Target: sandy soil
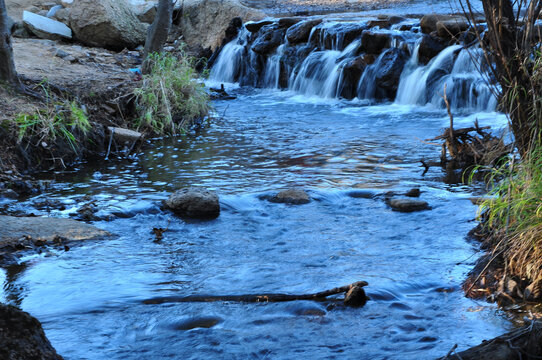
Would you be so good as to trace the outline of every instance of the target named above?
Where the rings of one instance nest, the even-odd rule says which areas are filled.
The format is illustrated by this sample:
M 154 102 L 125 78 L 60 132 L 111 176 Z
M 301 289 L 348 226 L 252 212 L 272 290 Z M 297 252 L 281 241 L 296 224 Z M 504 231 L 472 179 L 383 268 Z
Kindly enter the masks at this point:
M 14 58 L 18 73 L 36 82 L 45 81 L 57 86 L 68 89 L 75 93 L 80 93 L 92 91 L 99 92 L 131 80 L 132 76 L 128 69 L 134 67 L 138 59 L 139 53 L 128 51 L 116 53 L 99 48 L 91 48 L 39 39 L 13 39 Z M 4 90 L 0 89 L 0 120 L 13 118 L 18 113 L 27 112 L 35 106 L 33 99 L 17 96 L 11 96 Z
M 333 13 L 371 10 L 389 6 L 393 4 L 408 2 L 405 0 L 384 0 L 380 1 L 368 0 L 242 0 L 241 2 L 248 6 L 258 8 L 271 15 L 285 15 L 308 14 Z

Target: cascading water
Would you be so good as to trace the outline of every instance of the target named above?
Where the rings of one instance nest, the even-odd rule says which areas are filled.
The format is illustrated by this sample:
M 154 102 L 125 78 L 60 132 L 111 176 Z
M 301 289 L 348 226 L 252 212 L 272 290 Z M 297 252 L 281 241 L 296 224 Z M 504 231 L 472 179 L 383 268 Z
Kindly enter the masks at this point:
M 277 89 L 287 89 L 304 95 L 331 98 L 382 100 L 394 101 L 398 104 L 429 105 L 439 108 L 445 107 L 442 97 L 445 85 L 448 98 L 453 109 L 468 109 L 478 111 L 493 111 L 496 107 L 496 100 L 477 68 L 477 59 L 483 59 L 478 48 L 466 50 L 462 45 L 452 45 L 442 51 L 426 65 L 420 64 L 418 57 L 422 35 L 417 29 L 400 31 L 400 24 L 387 31 L 378 27 L 368 30 L 366 23 L 344 23 L 324 22 L 312 28 L 304 43 L 291 44 L 285 34 L 281 43 L 267 54 L 258 54 L 252 50 L 252 45 L 266 28 L 252 34 L 244 27 L 236 39 L 225 46 L 212 69 L 210 78 L 212 82 L 238 83 L 242 86 L 253 86 Z M 366 31 L 381 36 L 362 40 Z M 375 58 L 374 63 L 366 59 Z M 374 48 L 378 41 L 383 42 Z
M 343 76 L 342 70 L 345 64 L 350 61 L 352 57 L 358 49 L 360 44 L 359 40 L 352 43 L 342 52 L 336 50 L 320 51 L 312 52 L 303 62 L 299 67 L 297 75 L 294 72 L 290 80 L 292 90 L 307 95 L 314 95 L 329 98 L 337 98 Z
M 453 109 L 469 109 L 477 111 L 494 111 L 498 103 L 477 68 L 476 61 L 481 58 L 480 49 L 467 50 L 460 45 L 454 45 L 445 49 L 425 66 L 420 66 L 418 60 L 419 44 L 403 72 L 395 102 L 399 104 L 416 104 L 420 105 L 431 104 L 437 107 L 444 107 L 443 97 L 445 87 L 447 97 Z
M 243 65 L 243 57 L 248 40 L 249 32 L 243 28 L 240 32 L 237 38 L 224 46 L 211 70 L 210 77 L 212 79 L 223 82 L 230 83 L 237 81 L 241 69 Z

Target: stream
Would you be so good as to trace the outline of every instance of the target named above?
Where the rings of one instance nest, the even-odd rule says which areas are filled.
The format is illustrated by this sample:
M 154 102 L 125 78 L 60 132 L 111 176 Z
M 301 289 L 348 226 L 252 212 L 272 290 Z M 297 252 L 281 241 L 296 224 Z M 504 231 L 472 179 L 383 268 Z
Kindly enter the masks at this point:
M 349 100 L 296 89 L 252 88 L 230 84 L 225 88 L 238 97 L 234 100 L 213 102 L 217 118 L 203 131 L 174 139 L 158 139 L 134 159 L 114 159 L 45 175 L 56 183 L 45 193 L 7 207 L 41 215 L 67 217 L 92 198 L 99 210 L 94 224 L 115 234 L 112 238 L 73 245 L 69 251 L 52 250 L 25 258 L 23 263 L 0 273 L 0 301 L 16 304 L 40 320 L 51 343 L 66 359 L 294 359 L 429 359 L 445 355 L 457 343 L 460 350 L 496 336 L 513 327 L 508 316 L 495 305 L 466 298 L 460 286 L 479 255 L 479 244 L 465 238 L 475 224 L 476 208 L 468 198 L 483 191 L 479 185 L 468 185 L 436 166 L 424 174 L 419 159 L 438 159 L 439 148 L 421 141 L 439 135 L 449 122 L 446 110 L 428 100 L 369 101 L 360 97 Z M 221 302 L 197 303 L 143 304 L 144 300 L 158 296 L 247 294 L 252 293 L 312 293 L 361 280 L 370 282 L 366 290 L 371 300 L 363 308 L 334 307 L 334 301 L 250 304 Z M 188 222 L 160 209 L 160 202 L 176 189 L 188 186 L 205 187 L 219 193 L 222 211 L 218 220 Z M 410 213 L 393 212 L 382 199 L 387 191 L 404 192 L 419 187 L 432 210 Z M 506 117 L 494 111 L 486 105 L 468 103 L 455 117 L 456 126 L 471 126 L 476 118 L 481 126 L 506 127 Z M 294 186 L 306 190 L 313 200 L 308 204 L 298 206 L 270 203 L 264 197 Z M 168 228 L 160 242 L 154 242 L 153 227 Z M 62 210 L 37 206 L 45 200 L 62 204 Z M 406 69 L 402 82 L 412 79 L 414 69 Z

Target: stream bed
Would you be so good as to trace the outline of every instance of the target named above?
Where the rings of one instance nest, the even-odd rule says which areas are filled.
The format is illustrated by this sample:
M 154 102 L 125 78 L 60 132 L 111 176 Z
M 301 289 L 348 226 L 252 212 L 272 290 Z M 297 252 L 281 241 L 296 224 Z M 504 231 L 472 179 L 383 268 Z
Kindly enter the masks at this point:
M 236 88 L 237 100 L 214 102 L 217 118 L 202 132 L 170 140 L 157 140 L 136 159 L 110 160 L 48 175 L 57 181 L 47 193 L 7 207 L 43 215 L 67 217 L 86 201 L 94 200 L 101 220 L 93 224 L 116 234 L 113 238 L 76 245 L 66 252 L 53 250 L 26 259 L 22 265 L 0 272 L 0 300 L 17 305 L 40 320 L 51 343 L 66 359 L 294 359 L 429 359 L 444 355 L 457 343 L 460 350 L 501 334 L 512 327 L 509 317 L 494 305 L 465 298 L 460 285 L 478 257 L 478 244 L 466 239 L 467 232 L 475 226 L 476 207 L 468 200 L 478 187 L 469 186 L 436 167 L 424 175 L 419 159 L 436 159 L 440 149 L 421 141 L 438 135 L 449 122 L 445 110 L 431 107 L 316 98 L 286 91 Z M 308 294 L 361 280 L 370 282 L 366 290 L 371 299 L 363 308 L 345 308 L 329 302 L 256 303 L 204 303 L 142 304 L 148 298 L 172 295 L 222 295 L 279 292 Z M 187 186 L 200 186 L 215 190 L 221 198 L 221 217 L 212 221 L 185 221 L 159 209 L 159 205 L 172 191 Z M 422 189 L 421 199 L 430 203 L 431 210 L 412 213 L 393 212 L 382 199 L 387 191 L 403 192 L 416 187 Z M 262 198 L 292 186 L 307 190 L 313 201 L 299 206 L 270 203 Z M 481 125 L 506 126 L 504 116 L 493 112 L 456 115 L 456 126 L 469 125 L 477 118 Z M 36 205 L 45 200 L 64 204 L 65 210 L 47 209 Z M 153 227 L 168 228 L 162 241 L 154 242 Z

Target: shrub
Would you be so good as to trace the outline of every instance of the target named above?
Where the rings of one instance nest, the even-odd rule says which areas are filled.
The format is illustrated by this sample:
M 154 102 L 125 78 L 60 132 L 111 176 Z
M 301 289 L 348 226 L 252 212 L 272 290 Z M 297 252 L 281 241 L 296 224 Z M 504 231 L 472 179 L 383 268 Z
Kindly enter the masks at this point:
M 197 75 L 192 58 L 188 57 L 181 49 L 180 55 L 176 56 L 165 54 L 150 54 L 148 60 L 150 64 L 150 74 L 143 75 L 142 86 L 135 90 L 136 99 L 139 115 L 138 128 L 147 128 L 160 135 L 165 134 L 175 135 L 180 132 L 184 132 L 191 123 L 207 115 L 209 111 L 209 97 L 205 90 L 203 85 L 197 82 Z

